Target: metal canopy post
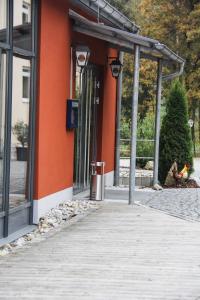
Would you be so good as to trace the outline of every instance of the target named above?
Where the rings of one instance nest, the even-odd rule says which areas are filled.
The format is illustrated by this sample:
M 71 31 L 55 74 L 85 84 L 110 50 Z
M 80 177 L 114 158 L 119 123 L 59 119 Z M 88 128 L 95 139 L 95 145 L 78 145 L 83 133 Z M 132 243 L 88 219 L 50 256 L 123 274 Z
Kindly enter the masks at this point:
M 118 79 L 117 88 L 117 102 L 116 121 L 116 131 L 115 156 L 115 171 L 114 184 L 115 186 L 119 186 L 120 170 L 120 132 L 121 114 L 121 105 L 122 95 L 123 77 L 123 71 L 121 71 L 121 72 Z M 122 64 L 123 64 L 123 60 L 124 54 L 123 52 L 120 52 L 119 59 Z
M 153 183 L 154 185 L 158 183 L 158 175 L 159 157 L 159 147 L 160 129 L 160 122 L 161 104 L 162 86 L 162 66 L 163 64 L 161 59 L 158 60 L 157 79 L 157 86 L 156 105 L 156 110 L 155 129 L 155 133 L 154 160 L 154 172 Z
M 129 205 L 134 203 L 135 180 L 136 166 L 136 153 L 137 133 L 137 120 L 138 106 L 139 86 L 139 81 L 140 61 L 140 47 L 139 45 L 135 45 L 134 53 L 135 57 L 134 64 L 134 76 L 133 87 L 132 108 L 132 113 L 131 118 L 132 122 L 131 129 L 131 148 L 130 165 L 130 169 L 129 188 Z

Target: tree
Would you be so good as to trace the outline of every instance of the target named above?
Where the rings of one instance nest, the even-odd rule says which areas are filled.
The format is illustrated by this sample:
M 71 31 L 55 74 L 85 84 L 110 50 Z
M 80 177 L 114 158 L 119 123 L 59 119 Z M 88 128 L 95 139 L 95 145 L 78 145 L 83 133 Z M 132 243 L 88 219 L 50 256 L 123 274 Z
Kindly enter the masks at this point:
M 186 60 L 184 75 L 184 79 L 188 97 L 189 109 L 190 117 L 195 121 L 200 115 L 200 29 L 200 5 L 199 0 L 145 0 L 141 0 L 138 10 L 139 10 L 140 20 L 139 24 L 142 30 L 142 34 L 150 36 L 157 39 L 166 44 Z M 192 135 L 194 143 L 195 140 L 195 127 L 193 127 Z M 195 115 L 198 108 L 199 110 L 199 116 Z M 200 137 L 200 125 L 199 127 L 199 139 Z
M 134 20 L 137 14 L 137 10 L 138 4 L 140 0 L 108 0 L 109 3 L 115 7 L 124 14 L 131 19 Z
M 188 124 L 188 110 L 186 92 L 183 86 L 177 79 L 172 85 L 167 103 L 167 107 L 166 114 L 163 120 L 161 129 L 160 140 L 160 151 L 159 174 L 159 181 L 163 184 L 170 168 L 175 159 L 180 169 L 183 167 L 185 163 L 189 163 L 192 167 L 193 162 L 192 155 L 192 146 L 191 131 Z

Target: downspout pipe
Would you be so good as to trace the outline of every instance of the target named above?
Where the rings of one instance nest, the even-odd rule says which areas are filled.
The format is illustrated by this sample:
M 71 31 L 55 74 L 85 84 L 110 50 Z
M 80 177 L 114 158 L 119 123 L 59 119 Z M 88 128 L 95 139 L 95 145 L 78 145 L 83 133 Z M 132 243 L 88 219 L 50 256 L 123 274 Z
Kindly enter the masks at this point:
M 157 51 L 158 50 L 164 55 L 170 58 L 174 63 L 178 63 L 179 65 L 179 70 L 170 74 L 169 74 L 162 76 L 162 80 L 171 80 L 177 77 L 182 75 L 184 70 L 185 62 L 185 60 L 183 59 L 171 50 L 165 45 L 160 43 L 155 43 L 157 44 L 153 44 Z
M 185 62 L 186 61 L 182 62 L 180 65 L 180 67 L 179 71 L 166 75 L 161 78 L 164 80 L 171 80 L 182 75 L 184 70 Z

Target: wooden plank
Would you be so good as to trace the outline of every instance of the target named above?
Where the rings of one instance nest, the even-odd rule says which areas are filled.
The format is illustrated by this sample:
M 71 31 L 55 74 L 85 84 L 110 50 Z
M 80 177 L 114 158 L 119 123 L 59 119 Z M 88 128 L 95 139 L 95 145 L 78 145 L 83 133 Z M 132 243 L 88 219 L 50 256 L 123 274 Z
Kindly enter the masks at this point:
M 73 300 L 77 299 L 92 300 L 127 300 L 149 300 L 153 299 L 164 300 L 198 300 L 200 295 L 200 224 L 181 220 L 147 208 L 136 206 L 129 206 L 125 203 L 110 202 L 104 204 L 100 209 L 70 227 L 63 229 L 55 235 L 40 243 L 31 245 L 32 247 L 0 259 L 0 299 L 62 299 Z

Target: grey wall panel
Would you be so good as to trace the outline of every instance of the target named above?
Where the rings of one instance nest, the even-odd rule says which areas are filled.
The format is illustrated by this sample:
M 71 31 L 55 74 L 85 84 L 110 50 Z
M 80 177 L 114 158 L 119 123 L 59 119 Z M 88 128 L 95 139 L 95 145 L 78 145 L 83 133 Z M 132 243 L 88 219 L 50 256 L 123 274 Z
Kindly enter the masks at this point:
M 3 236 L 3 227 L 4 217 L 0 217 L 0 240 Z
M 9 216 L 9 223 L 8 234 L 11 234 L 16 231 L 21 229 L 27 225 L 29 221 L 29 208 L 26 208 L 22 210 L 14 213 Z

